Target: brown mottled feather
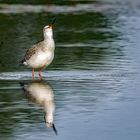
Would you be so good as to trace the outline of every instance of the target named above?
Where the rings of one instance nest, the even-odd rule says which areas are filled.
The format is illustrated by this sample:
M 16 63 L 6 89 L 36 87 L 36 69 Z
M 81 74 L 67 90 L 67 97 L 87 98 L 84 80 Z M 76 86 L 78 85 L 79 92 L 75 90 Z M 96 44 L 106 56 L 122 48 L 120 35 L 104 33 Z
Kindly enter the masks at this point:
M 26 51 L 25 58 L 24 56 L 25 61 L 30 59 L 37 51 L 38 50 L 41 48 L 39 47 L 43 45 L 43 42 L 40 42 L 34 45 L 32 46 L 34 47 L 32 47 Z

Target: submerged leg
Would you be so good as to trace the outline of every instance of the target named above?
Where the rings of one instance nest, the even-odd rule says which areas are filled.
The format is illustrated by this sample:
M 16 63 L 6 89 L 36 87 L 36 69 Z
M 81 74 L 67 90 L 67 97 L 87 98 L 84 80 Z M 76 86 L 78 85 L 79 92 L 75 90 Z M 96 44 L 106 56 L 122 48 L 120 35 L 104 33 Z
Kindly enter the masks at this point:
M 42 80 L 42 69 L 40 69 L 39 72 L 39 79 Z
M 32 80 L 34 80 L 34 68 L 32 68 Z

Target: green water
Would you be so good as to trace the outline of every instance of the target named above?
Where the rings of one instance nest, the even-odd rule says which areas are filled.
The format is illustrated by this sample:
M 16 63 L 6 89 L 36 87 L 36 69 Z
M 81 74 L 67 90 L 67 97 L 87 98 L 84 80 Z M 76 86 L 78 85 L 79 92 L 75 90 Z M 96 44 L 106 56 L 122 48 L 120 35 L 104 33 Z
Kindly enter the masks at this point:
M 85 140 L 119 140 L 140 140 L 140 118 L 139 108 L 140 102 L 139 87 L 140 77 L 139 66 L 140 55 L 139 42 L 140 19 L 139 21 L 140 11 L 139 7 L 140 2 L 136 0 L 132 3 L 131 1 L 127 0 L 123 2 L 117 0 L 113 2 L 105 0 L 97 2 L 93 2 L 85 1 L 81 2 L 59 1 L 46 3 L 50 5 L 44 5 L 45 1 L 31 1 L 30 3 L 24 2 L 19 3 L 28 5 L 15 5 L 17 1 L 6 1 L 9 5 L 3 5 L 4 1 L 1 1 L 0 8 L 0 96 L 0 140 L 43 140 L 48 139 L 53 140 L 57 139 L 64 140 L 74 140 L 78 139 Z M 32 86 L 31 73 L 31 69 L 18 65 L 27 49 L 37 42 L 43 40 L 42 31 L 43 27 L 49 23 L 53 17 L 57 18 L 54 30 L 54 37 L 56 45 L 54 62 L 44 70 L 43 74 L 45 86 L 49 85 L 54 94 L 55 102 L 54 122 L 58 133 L 57 137 L 51 128 L 47 127 L 44 120 L 44 108 L 34 101 L 38 99 L 30 100 L 20 85 L 21 82 Z M 30 8 L 28 4 L 34 4 Z M 38 75 L 36 71 L 36 79 L 38 79 Z

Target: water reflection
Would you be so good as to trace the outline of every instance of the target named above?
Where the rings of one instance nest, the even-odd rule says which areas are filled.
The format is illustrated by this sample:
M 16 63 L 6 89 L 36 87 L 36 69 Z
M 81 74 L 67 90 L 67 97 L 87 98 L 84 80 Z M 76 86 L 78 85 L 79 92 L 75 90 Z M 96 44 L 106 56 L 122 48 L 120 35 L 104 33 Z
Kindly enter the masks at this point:
M 36 81 L 27 83 L 20 82 L 20 84 L 28 100 L 34 103 L 44 107 L 45 114 L 44 115 L 44 119 L 47 126 L 47 127 L 52 128 L 53 128 L 54 131 L 57 136 L 57 131 L 54 124 L 54 120 L 55 104 L 54 95 L 52 87 L 47 83 L 42 81 Z

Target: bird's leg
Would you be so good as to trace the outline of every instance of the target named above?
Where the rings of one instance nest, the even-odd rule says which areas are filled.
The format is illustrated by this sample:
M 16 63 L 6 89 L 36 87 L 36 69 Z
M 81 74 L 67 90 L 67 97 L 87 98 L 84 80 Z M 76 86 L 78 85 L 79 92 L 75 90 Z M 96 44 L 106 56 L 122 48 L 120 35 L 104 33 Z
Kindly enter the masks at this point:
M 44 65 L 39 71 L 39 79 L 42 80 L 43 79 L 42 75 L 42 71 L 45 67 Z
M 34 68 L 32 68 L 32 80 L 34 80 Z

